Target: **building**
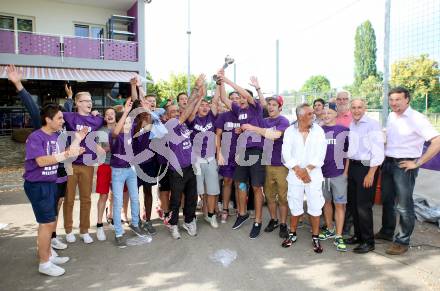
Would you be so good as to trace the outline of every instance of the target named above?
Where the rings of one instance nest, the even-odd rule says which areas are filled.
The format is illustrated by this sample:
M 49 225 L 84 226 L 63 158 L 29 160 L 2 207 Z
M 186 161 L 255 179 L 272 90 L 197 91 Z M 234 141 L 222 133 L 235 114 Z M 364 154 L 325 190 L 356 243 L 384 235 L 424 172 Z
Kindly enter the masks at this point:
M 65 97 L 64 85 L 67 81 L 75 91 L 89 91 L 92 95 L 94 107 L 99 108 L 112 105 L 112 101 L 106 97 L 108 93 L 114 96 L 120 93 L 126 97 L 129 93 L 129 79 L 136 73 L 144 77 L 146 72 L 145 59 L 145 0 L 13 0 L 0 0 L 0 133 L 4 134 L 10 132 L 11 128 L 26 127 L 29 123 L 14 88 L 7 80 L 6 64 L 14 64 L 23 70 L 25 80 L 24 85 L 35 98 L 39 105 L 52 101 L 62 104 Z

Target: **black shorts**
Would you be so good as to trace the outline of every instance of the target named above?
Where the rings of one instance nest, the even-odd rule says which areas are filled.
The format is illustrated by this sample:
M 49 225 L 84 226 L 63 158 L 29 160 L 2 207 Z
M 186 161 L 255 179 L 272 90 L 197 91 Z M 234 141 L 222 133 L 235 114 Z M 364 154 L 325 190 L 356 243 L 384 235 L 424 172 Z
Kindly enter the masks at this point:
M 157 184 L 157 179 L 159 168 L 159 164 L 156 158 L 154 156 L 151 160 L 143 164 L 139 164 L 140 168 L 143 172 L 143 174 L 148 176 L 147 180 L 142 179 L 141 173 L 137 173 L 137 175 L 138 187 L 145 186 L 151 187 Z
M 169 191 L 171 190 L 170 186 L 170 182 L 169 165 L 167 164 L 160 164 L 159 169 L 158 177 L 159 183 L 159 191 L 164 192 Z
M 65 197 L 66 190 L 67 186 L 67 180 L 66 182 L 58 183 L 57 184 L 57 201 L 61 198 Z
M 57 186 L 55 182 L 32 182 L 24 181 L 24 189 L 27 196 L 31 203 L 35 217 L 37 222 L 42 224 L 47 223 L 55 222 L 57 214 Z
M 236 167 L 234 173 L 234 178 L 233 176 L 234 181 L 239 182 L 248 183 L 254 187 L 260 187 L 264 186 L 265 178 L 265 166 L 261 164 L 262 158 L 262 149 L 258 148 L 247 148 L 245 151 L 244 161 L 248 161 L 250 156 L 257 156 L 258 158 L 256 162 L 251 165 L 240 165 L 244 160 L 239 156 L 239 162 Z

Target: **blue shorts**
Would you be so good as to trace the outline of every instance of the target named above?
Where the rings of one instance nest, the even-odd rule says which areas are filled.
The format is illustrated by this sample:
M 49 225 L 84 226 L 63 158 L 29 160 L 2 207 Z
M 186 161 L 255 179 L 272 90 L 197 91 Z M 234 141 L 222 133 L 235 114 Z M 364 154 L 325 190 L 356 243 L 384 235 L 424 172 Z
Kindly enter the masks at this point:
M 56 221 L 57 211 L 57 200 L 58 193 L 57 184 L 54 182 L 32 182 L 24 181 L 24 189 L 27 196 L 31 203 L 37 223 L 50 223 Z

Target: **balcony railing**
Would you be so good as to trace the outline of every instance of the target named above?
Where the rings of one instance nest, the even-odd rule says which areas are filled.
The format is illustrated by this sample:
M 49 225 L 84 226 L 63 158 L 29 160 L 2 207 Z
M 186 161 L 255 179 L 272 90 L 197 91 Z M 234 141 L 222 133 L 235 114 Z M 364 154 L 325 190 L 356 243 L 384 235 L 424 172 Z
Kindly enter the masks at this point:
M 138 46 L 137 42 L 126 41 L 105 39 L 98 39 L 68 36 L 53 35 L 19 31 L 15 31 L 0 29 L 0 53 L 6 53 L 28 55 L 39 55 L 66 58 L 79 58 L 104 60 L 127 61 L 137 62 L 138 58 Z

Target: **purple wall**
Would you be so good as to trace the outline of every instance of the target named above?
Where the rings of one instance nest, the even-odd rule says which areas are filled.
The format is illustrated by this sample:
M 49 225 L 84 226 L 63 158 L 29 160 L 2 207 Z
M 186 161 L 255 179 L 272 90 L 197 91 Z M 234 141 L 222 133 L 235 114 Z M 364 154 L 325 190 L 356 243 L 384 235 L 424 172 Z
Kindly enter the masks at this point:
M 131 28 L 130 26 L 130 32 L 134 32 L 136 35 L 134 41 L 136 41 L 137 43 L 138 37 L 138 15 L 137 0 L 136 0 L 133 5 L 127 12 L 127 16 L 130 16 L 135 17 L 135 20 L 132 26 Z
M 2 30 L 0 30 L 0 53 L 14 53 L 15 51 L 14 46 L 15 48 L 14 36 L 14 32 L 10 31 Z

